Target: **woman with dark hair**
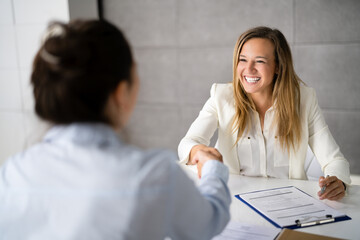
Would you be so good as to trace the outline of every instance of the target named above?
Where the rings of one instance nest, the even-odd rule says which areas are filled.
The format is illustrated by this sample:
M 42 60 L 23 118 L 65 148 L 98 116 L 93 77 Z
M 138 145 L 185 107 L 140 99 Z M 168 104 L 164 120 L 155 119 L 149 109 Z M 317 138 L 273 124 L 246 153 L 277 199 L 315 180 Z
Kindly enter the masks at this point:
M 164 239 L 167 235 L 173 239 L 209 239 L 222 231 L 229 219 L 230 194 L 226 184 L 228 179 L 228 169 L 221 162 L 222 156 L 216 151 L 199 151 L 193 158 L 204 166 L 202 170 L 203 175 L 198 189 L 180 168 L 173 153 L 162 150 L 153 150 L 145 151 L 124 143 L 118 138 L 117 134 L 127 122 L 136 102 L 139 84 L 137 73 L 129 45 L 121 32 L 113 25 L 105 21 L 76 21 L 68 24 L 54 23 L 49 26 L 47 33 L 34 61 L 31 82 L 33 86 L 36 112 L 40 117 L 54 125 L 41 142 L 10 158 L 0 169 L 0 239 Z
M 257 27 L 248 30 L 241 35 L 236 43 L 233 58 L 233 82 L 228 84 L 214 84 L 211 89 L 211 96 L 179 145 L 178 151 L 181 163 L 191 165 L 198 164 L 192 160 L 199 149 L 211 151 L 215 149 L 207 146 L 216 129 L 218 129 L 218 139 L 216 147 L 224 157 L 224 164 L 229 167 L 230 173 L 254 176 L 300 179 L 307 179 L 304 167 L 304 162 L 309 145 L 319 162 L 325 175 L 330 175 L 326 179 L 320 176 L 319 183 L 320 187 L 327 186 L 325 191 L 319 191 L 319 199 L 339 200 L 345 195 L 346 184 L 350 184 L 349 164 L 340 151 L 329 130 L 320 110 L 314 90 L 305 86 L 296 74 L 294 70 L 290 48 L 284 36 L 279 30 L 266 27 Z

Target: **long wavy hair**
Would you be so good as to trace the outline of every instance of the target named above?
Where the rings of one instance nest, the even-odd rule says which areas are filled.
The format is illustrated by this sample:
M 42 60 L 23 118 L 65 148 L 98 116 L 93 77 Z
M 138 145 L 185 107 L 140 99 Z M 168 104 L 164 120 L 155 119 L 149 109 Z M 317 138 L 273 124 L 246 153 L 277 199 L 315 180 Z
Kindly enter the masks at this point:
M 233 122 L 233 131 L 237 133 L 237 138 L 236 145 L 247 128 L 249 130 L 251 125 L 250 110 L 256 110 L 255 105 L 249 94 L 245 90 L 237 74 L 237 67 L 239 60 L 239 56 L 243 46 L 249 39 L 258 38 L 269 39 L 274 45 L 274 49 L 275 61 L 278 71 L 274 76 L 273 84 L 272 101 L 274 105 L 275 112 L 275 118 L 273 124 L 277 124 L 277 134 L 281 148 L 288 151 L 288 154 L 291 147 L 295 149 L 301 138 L 301 125 L 299 117 L 300 105 L 300 78 L 296 75 L 293 64 L 290 48 L 284 36 L 279 30 L 261 26 L 255 28 L 249 29 L 240 36 L 235 46 L 233 57 L 233 85 L 236 113 Z

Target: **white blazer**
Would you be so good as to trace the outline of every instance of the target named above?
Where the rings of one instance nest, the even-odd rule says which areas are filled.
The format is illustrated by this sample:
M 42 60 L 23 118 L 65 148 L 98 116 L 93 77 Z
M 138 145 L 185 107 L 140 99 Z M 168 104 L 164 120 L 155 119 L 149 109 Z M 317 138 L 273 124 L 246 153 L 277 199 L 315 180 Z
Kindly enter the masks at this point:
M 325 175 L 336 176 L 346 184 L 350 184 L 350 178 L 349 163 L 344 157 L 330 132 L 319 107 L 314 89 L 301 85 L 300 90 L 301 97 L 300 102 L 300 118 L 302 129 L 301 141 L 297 147 L 296 151 L 290 149 L 289 164 L 289 178 L 294 179 L 307 179 L 304 167 L 308 144 L 318 160 Z M 180 163 L 185 164 L 187 163 L 190 151 L 193 146 L 199 144 L 209 145 L 211 137 L 218 128 L 218 139 L 215 146 L 223 156 L 224 164 L 229 167 L 230 173 L 235 174 L 240 174 L 241 164 L 238 156 L 236 144 L 236 134 L 232 130 L 232 121 L 235 114 L 235 104 L 233 94 L 233 87 L 231 83 L 226 84 L 213 84 L 210 93 L 210 97 L 191 126 L 186 135 L 181 141 L 178 147 L 178 151 Z

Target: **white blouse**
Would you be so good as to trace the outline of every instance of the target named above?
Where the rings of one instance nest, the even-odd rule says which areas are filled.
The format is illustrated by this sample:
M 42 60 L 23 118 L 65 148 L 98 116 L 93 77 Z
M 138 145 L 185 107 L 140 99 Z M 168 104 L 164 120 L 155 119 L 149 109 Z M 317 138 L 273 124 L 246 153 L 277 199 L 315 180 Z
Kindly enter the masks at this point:
M 279 178 L 289 178 L 289 159 L 287 151 L 282 149 L 276 135 L 276 124 L 273 124 L 275 110 L 271 106 L 265 114 L 263 131 L 262 132 L 259 114 L 255 111 L 251 111 L 251 126 L 248 132 L 244 132 L 237 145 L 237 149 L 238 157 L 241 162 L 240 174 L 248 176 L 274 177 Z
M 66 126 L 57 125 L 50 129 L 43 140 L 25 151 L 10 158 L 0 169 L 0 239 L 117 239 L 163 239 L 167 236 L 173 239 L 210 239 L 221 232 L 230 218 L 229 209 L 231 198 L 227 184 L 229 172 L 226 166 L 213 159 L 205 163 L 202 170 L 202 176 L 198 189 L 177 164 L 176 157 L 172 152 L 161 150 L 145 150 L 123 143 L 112 129 L 104 124 L 77 123 Z

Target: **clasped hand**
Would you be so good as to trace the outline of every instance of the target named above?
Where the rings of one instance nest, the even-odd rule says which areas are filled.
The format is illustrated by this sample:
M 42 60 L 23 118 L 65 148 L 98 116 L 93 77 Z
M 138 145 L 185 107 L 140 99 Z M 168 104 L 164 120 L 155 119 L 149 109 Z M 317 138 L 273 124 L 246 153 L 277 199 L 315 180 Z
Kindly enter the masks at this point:
M 202 145 L 197 145 L 192 148 L 190 152 L 189 159 L 187 165 L 197 165 L 198 175 L 199 178 L 201 178 L 201 172 L 202 168 L 206 161 L 211 160 L 217 160 L 223 163 L 222 156 L 219 151 L 215 148 L 210 147 L 200 144 Z

